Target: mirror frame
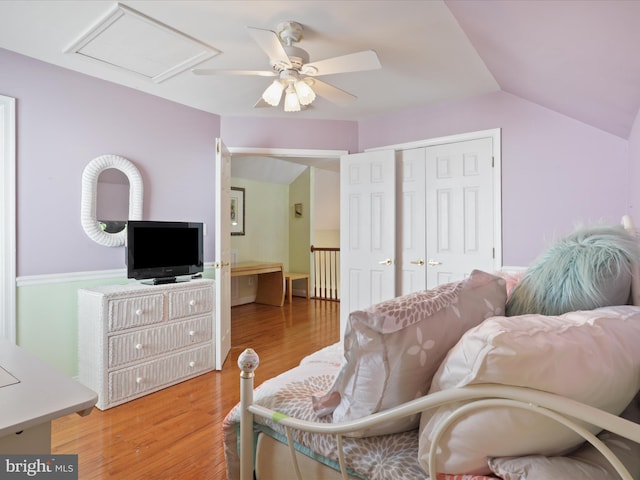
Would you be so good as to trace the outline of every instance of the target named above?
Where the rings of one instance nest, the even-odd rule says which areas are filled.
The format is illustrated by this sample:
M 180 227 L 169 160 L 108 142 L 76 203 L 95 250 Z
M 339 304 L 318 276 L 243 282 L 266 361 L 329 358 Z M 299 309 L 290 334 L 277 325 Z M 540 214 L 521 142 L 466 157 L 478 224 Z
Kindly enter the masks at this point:
M 86 234 L 97 243 L 104 246 L 112 247 L 123 246 L 126 242 L 126 228 L 117 233 L 107 233 L 100 228 L 96 213 L 97 201 L 97 185 L 99 176 L 102 171 L 113 168 L 122 171 L 127 177 L 129 181 L 129 209 L 128 220 L 141 220 L 143 209 L 143 186 L 142 177 L 136 166 L 126 158 L 116 155 L 109 155 L 96 156 L 85 168 L 82 177 L 81 214 L 81 224 Z

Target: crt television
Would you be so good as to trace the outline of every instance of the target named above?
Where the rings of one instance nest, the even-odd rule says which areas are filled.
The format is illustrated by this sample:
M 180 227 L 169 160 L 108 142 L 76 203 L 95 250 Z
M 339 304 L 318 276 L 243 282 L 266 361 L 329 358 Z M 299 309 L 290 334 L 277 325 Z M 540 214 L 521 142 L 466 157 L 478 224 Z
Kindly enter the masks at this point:
M 203 271 L 203 223 L 193 222 L 136 221 L 127 221 L 126 261 L 127 267 L 127 277 L 155 284 L 176 282 L 177 276 L 198 274 Z

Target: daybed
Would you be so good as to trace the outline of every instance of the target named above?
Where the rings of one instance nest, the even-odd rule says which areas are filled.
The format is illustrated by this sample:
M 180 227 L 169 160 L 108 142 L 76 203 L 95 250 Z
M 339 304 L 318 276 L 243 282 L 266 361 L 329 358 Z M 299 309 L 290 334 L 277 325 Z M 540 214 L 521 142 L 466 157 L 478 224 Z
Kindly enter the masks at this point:
M 474 271 L 465 280 L 392 299 L 350 314 L 343 341 L 307 356 L 299 366 L 263 383 L 254 391 L 253 373 L 259 362 L 256 353 L 248 349 L 237 361 L 241 369 L 241 402 L 228 414 L 223 426 L 228 479 L 257 480 L 299 478 L 314 479 L 355 478 L 372 480 L 433 479 L 463 480 L 497 478 L 506 480 L 581 479 L 640 479 L 640 305 L 639 250 L 631 221 L 625 216 L 624 226 L 584 228 L 556 243 L 526 270 L 515 286 L 508 291 L 505 275 Z

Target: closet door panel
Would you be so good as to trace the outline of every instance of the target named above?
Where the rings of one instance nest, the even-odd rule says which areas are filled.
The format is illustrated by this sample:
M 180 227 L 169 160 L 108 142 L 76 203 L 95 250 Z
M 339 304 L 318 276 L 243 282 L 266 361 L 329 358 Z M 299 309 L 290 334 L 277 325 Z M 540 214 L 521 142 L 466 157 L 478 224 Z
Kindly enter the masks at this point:
M 398 197 L 397 218 L 401 220 L 397 228 L 399 251 L 397 258 L 397 280 L 396 295 L 402 295 L 426 289 L 426 264 L 425 260 L 426 246 L 426 226 L 425 183 L 426 177 L 425 148 L 419 148 L 410 150 L 398 151 L 397 156 L 398 182 L 397 191 L 401 193 Z
M 350 311 L 364 308 L 395 296 L 395 204 L 395 155 L 393 151 L 376 151 L 376 152 L 348 155 L 341 157 L 341 202 L 343 206 L 341 218 L 341 278 L 348 280 L 341 282 L 340 310 L 341 314 L 341 326 L 343 333 Z
M 492 272 L 494 267 L 494 214 L 493 151 L 492 138 L 479 139 L 434 146 L 426 148 L 426 228 L 427 285 L 429 289 L 441 284 L 463 279 L 474 269 Z

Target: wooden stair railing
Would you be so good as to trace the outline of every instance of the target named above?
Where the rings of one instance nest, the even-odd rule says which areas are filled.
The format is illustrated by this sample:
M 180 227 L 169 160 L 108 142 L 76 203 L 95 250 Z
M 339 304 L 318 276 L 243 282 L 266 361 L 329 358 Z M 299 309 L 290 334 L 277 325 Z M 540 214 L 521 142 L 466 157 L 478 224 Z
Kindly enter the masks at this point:
M 313 265 L 312 282 L 313 298 L 327 300 L 336 301 L 340 300 L 340 247 L 316 247 L 312 245 L 311 250 L 313 257 Z

